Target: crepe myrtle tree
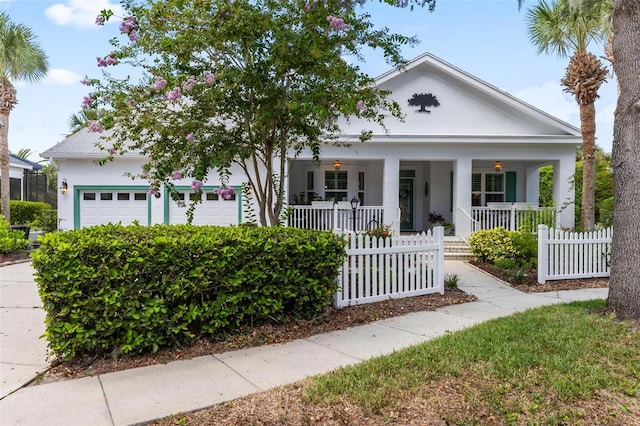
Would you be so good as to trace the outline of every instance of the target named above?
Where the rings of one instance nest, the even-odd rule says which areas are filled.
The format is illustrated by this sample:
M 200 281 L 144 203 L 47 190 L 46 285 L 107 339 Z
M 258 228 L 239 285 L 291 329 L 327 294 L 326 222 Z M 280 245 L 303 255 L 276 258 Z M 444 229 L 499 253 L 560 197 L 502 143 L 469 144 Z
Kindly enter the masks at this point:
M 391 33 L 386 28 L 375 29 L 363 9 L 341 1 L 287 0 L 210 0 L 204 1 L 160 0 L 141 3 L 123 1 L 127 15 L 120 24 L 121 36 L 110 40 L 114 49 L 96 60 L 103 70 L 101 79 L 84 79 L 92 89 L 83 101 L 83 108 L 100 108 L 105 114 L 89 123 L 89 131 L 104 132 L 100 144 L 110 154 L 104 161 L 127 151 L 137 151 L 148 160 L 140 175 L 150 180 L 150 192 L 155 194 L 163 183 L 177 201 L 174 180 L 189 176 L 197 200 L 211 171 L 225 177 L 233 163 L 242 168 L 259 209 L 259 220 L 262 225 L 277 225 L 284 208 L 284 179 L 287 157 L 308 149 L 318 161 L 323 143 L 339 144 L 337 118 L 357 116 L 383 125 L 386 117 L 402 118 L 399 106 L 386 98 L 388 93 L 375 87 L 371 78 L 360 71 L 348 58 L 362 59 L 364 48 L 378 49 L 392 66 L 402 66 L 400 47 L 415 44 L 415 39 Z M 121 79 L 114 76 L 117 67 L 132 67 L 142 77 Z M 96 20 L 97 25 L 116 18 L 110 10 L 103 10 Z M 233 192 L 222 178 L 221 197 L 230 196 Z M 370 132 L 362 131 L 360 141 L 370 139 Z

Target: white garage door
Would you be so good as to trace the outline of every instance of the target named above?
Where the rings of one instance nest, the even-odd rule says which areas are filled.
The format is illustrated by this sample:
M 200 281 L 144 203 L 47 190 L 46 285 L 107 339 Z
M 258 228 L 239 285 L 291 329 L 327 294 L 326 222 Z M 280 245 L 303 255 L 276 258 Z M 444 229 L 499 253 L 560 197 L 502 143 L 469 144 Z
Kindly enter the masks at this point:
M 80 227 L 85 227 L 102 224 L 121 222 L 124 226 L 137 221 L 142 225 L 147 225 L 149 212 L 148 195 L 144 190 L 133 191 L 113 189 L 115 190 L 83 190 L 79 192 L 79 199 Z
M 224 200 L 216 194 L 209 190 L 202 193 L 203 198 L 202 202 L 197 204 L 192 224 L 197 225 L 231 225 L 238 224 L 240 214 L 239 205 L 240 202 L 237 191 L 231 200 Z M 169 202 L 169 224 L 180 224 L 187 223 L 187 211 L 192 199 L 196 194 L 186 192 L 179 192 L 179 196 L 186 206 L 181 207 L 177 202 L 172 199 Z

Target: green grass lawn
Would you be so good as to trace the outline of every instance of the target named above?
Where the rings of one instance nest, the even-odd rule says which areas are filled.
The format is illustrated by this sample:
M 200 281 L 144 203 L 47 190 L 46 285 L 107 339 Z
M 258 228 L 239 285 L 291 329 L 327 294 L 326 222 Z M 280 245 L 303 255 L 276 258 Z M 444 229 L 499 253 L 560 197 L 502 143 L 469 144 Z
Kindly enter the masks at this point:
M 635 324 L 615 321 L 613 317 L 603 313 L 604 300 L 546 307 L 487 322 L 387 356 L 375 358 L 361 364 L 306 381 L 302 400 L 307 404 L 334 406 L 345 401 L 360 407 L 365 415 L 393 423 L 397 420 L 415 419 L 419 425 L 421 406 L 426 405 L 440 420 L 453 424 L 632 424 L 640 424 L 640 332 Z

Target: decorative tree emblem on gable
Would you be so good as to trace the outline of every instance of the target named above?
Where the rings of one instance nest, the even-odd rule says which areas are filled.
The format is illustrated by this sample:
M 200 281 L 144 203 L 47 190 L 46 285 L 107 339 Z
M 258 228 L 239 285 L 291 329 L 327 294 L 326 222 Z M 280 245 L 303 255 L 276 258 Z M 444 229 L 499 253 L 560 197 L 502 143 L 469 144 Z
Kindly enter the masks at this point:
M 436 107 L 441 106 L 436 96 L 431 93 L 422 93 L 418 94 L 413 94 L 412 98 L 407 101 L 410 106 L 420 106 L 420 109 L 416 112 L 423 113 L 430 113 L 431 111 L 426 109 L 426 107 Z

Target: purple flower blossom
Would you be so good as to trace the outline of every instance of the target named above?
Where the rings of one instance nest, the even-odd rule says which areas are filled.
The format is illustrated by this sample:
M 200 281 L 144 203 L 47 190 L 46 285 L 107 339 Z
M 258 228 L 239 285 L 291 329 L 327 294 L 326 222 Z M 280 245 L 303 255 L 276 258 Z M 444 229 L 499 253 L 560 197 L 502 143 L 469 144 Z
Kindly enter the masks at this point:
M 165 96 L 166 99 L 171 100 L 177 100 L 181 98 L 182 96 L 181 90 L 179 87 L 175 87 L 174 89 L 167 92 Z
M 162 90 L 166 88 L 167 84 L 167 81 L 163 78 L 159 76 L 157 76 L 156 75 L 155 80 L 154 88 L 158 90 Z
M 187 141 L 192 141 L 194 138 L 194 134 L 192 133 L 188 133 L 190 134 L 187 134 L 185 138 L 186 138 Z
M 105 22 L 106 21 L 104 16 L 100 15 L 98 15 L 95 20 L 95 24 L 100 26 L 104 26 Z
M 133 16 L 127 16 L 121 23 L 119 28 L 121 32 L 129 34 L 130 33 L 135 29 L 136 25 Z
M 216 77 L 215 76 L 212 72 L 208 71 L 205 71 L 204 74 L 204 79 L 205 83 L 209 85 L 213 85 L 215 82 Z
M 90 120 L 88 123 L 88 131 L 94 133 L 100 133 L 104 131 L 104 129 L 100 123 L 96 120 Z
M 113 148 L 109 148 L 108 151 L 109 155 L 113 155 L 112 156 L 116 154 L 118 152 Z
M 154 187 L 150 187 L 149 191 L 148 192 L 149 195 L 154 196 L 159 195 L 160 193 L 158 189 Z
M 305 3 L 304 8 L 306 10 L 310 10 L 311 8 L 311 4 L 309 3 Z
M 80 83 L 87 86 L 91 85 L 91 82 L 89 78 L 85 75 L 84 79 L 80 81 Z
M 108 56 L 104 58 L 98 57 L 97 58 L 98 67 L 104 67 L 115 64 L 117 61 L 117 59 L 110 56 Z
M 358 111 L 363 111 L 367 109 L 366 105 L 365 104 L 362 100 L 359 100 L 357 103 L 357 107 Z
M 232 199 L 235 194 L 235 190 L 231 187 L 226 185 L 224 185 L 212 191 L 215 192 L 221 198 L 225 200 L 229 200 Z
M 198 180 L 194 179 L 191 184 L 192 189 L 197 192 L 198 191 L 202 188 L 203 184 L 200 180 Z
M 139 36 L 137 32 L 135 30 L 131 30 L 133 31 L 129 32 L 128 37 L 130 41 L 135 42 L 139 40 Z
M 346 29 L 348 26 L 344 21 L 342 18 L 336 17 L 332 15 L 327 16 L 327 20 L 332 28 L 337 31 Z
M 182 87 L 184 91 L 188 91 L 192 90 L 195 86 L 197 82 L 195 77 L 194 76 L 190 76 L 182 85 Z
M 82 106 L 83 109 L 90 109 L 93 103 L 94 103 L 94 99 L 89 95 L 83 97 Z
M 172 173 L 171 178 L 173 180 L 178 180 L 182 179 L 182 175 L 180 171 L 177 170 Z

